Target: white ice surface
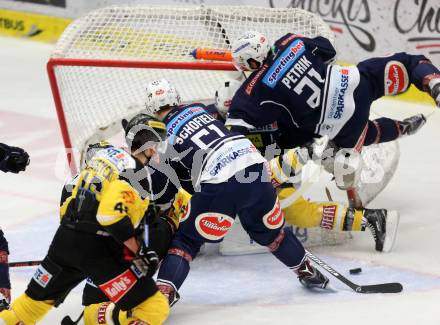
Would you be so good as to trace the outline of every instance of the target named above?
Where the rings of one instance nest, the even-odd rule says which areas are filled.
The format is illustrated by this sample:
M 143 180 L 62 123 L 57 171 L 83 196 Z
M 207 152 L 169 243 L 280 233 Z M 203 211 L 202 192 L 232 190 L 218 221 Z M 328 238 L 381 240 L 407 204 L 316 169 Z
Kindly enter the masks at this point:
M 433 115 L 418 135 L 401 140 L 401 162 L 394 178 L 385 190 L 370 206 L 400 210 L 401 221 L 395 248 L 389 255 L 374 252 L 372 236 L 368 233 L 356 233 L 348 245 L 315 249 L 317 255 L 357 283 L 364 284 L 398 281 L 404 285 L 404 291 L 400 294 L 361 295 L 353 292 L 336 280 L 331 278 L 332 292 L 311 292 L 302 288 L 293 275 L 269 254 L 237 257 L 223 257 L 215 255 L 215 247 L 211 247 L 211 253 L 200 257 L 192 263 L 191 272 L 181 291 L 182 299 L 172 310 L 168 324 L 188 325 L 271 324 L 416 324 L 440 324 L 440 269 L 439 172 L 440 155 L 439 151 L 440 117 L 438 113 Z M 0 174 L 0 223 L 10 244 L 10 261 L 40 259 L 44 256 L 58 222 L 57 211 L 61 186 L 64 180 L 62 176 L 64 158 L 62 142 L 45 68 L 52 46 L 23 40 L 0 38 L 0 141 L 21 146 L 27 149 L 31 156 L 31 164 L 26 172 L 18 175 Z M 419 112 L 430 113 L 433 107 L 390 101 L 383 101 L 374 105 L 373 111 L 390 117 L 403 118 Z M 63 316 L 68 314 L 74 317 L 80 314 L 81 288 L 77 287 L 61 307 L 51 312 L 41 324 L 59 324 Z M 22 293 L 35 268 L 13 268 L 11 274 L 14 297 Z M 325 199 L 322 188 L 311 189 L 313 199 Z M 361 266 L 363 271 L 360 275 L 349 276 L 348 269 Z M 333 197 L 345 201 L 345 195 L 332 188 Z

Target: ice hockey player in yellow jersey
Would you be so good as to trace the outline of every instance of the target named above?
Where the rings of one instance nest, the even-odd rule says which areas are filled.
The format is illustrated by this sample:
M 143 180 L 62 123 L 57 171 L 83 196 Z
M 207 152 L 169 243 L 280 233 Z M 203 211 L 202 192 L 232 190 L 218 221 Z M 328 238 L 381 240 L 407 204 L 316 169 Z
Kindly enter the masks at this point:
M 0 313 L 0 320 L 7 325 L 26 324 L 34 324 L 42 320 L 52 307 L 56 307 L 61 304 L 72 289 L 86 278 L 90 278 L 93 282 L 121 311 L 130 311 L 121 324 L 161 325 L 166 319 L 169 312 L 168 302 L 158 290 L 152 277 L 158 266 L 158 255 L 144 242 L 144 216 L 148 209 L 150 185 L 148 171 L 144 167 L 160 145 L 162 140 L 149 124 L 144 128 L 129 131 L 127 137 L 131 138 L 131 154 L 122 149 L 105 144 L 98 150 L 73 182 L 72 192 L 63 196 L 60 211 L 60 223 L 46 256 L 31 280 L 25 293 L 13 301 L 9 310 L 5 310 Z M 164 132 L 164 125 L 157 121 L 156 130 L 160 123 Z M 142 124 L 137 120 L 136 125 Z
M 152 192 L 154 200 L 150 201 L 148 217 L 148 229 L 149 247 L 157 253 L 159 260 L 163 259 L 167 253 L 173 235 L 178 228 L 179 224 L 179 217 L 182 213 L 178 210 L 182 208 L 182 202 L 186 200 L 187 193 L 182 189 L 177 191 L 174 187 L 169 184 L 167 176 L 157 170 L 153 169 L 150 174 L 152 181 Z M 84 306 L 84 325 L 90 325 L 99 324 L 103 325 L 108 324 L 124 324 L 130 316 L 130 312 L 124 311 L 114 303 L 88 278 L 84 289 L 82 301 Z M 129 134 L 134 124 L 146 116 L 139 114 L 129 122 L 123 120 L 123 126 L 126 131 L 129 146 L 131 141 Z M 153 129 L 160 134 L 163 130 L 163 123 L 155 121 L 148 117 L 150 125 Z M 145 168 L 155 168 L 150 165 Z

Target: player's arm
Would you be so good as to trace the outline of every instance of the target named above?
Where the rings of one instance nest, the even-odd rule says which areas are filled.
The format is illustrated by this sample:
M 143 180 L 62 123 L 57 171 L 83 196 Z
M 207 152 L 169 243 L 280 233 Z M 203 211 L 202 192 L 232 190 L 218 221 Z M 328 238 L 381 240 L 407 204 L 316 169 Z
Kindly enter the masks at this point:
M 366 76 L 371 85 L 372 95 L 376 99 L 385 95 L 395 95 L 405 92 L 409 87 L 412 82 L 418 89 L 429 93 L 436 101 L 438 106 L 440 103 L 440 71 L 433 65 L 429 59 L 422 55 L 412 55 L 402 52 L 385 57 L 379 57 L 373 58 L 360 62 L 357 67 L 362 75 Z
M 321 57 L 325 63 L 329 63 L 335 60 L 336 55 L 336 51 L 330 40 L 322 36 L 318 36 L 313 38 L 309 38 L 298 34 L 288 33 L 276 41 L 274 45 L 275 55 L 278 48 L 282 48 L 287 44 L 296 40 L 300 39 L 305 44 L 306 48 L 310 51 L 315 55 Z
M 0 170 L 4 172 L 8 172 L 17 173 L 25 170 L 30 161 L 28 153 L 24 150 L 18 147 L 9 146 L 0 142 Z
M 313 54 L 322 58 L 325 63 L 330 63 L 334 61 L 336 57 L 336 50 L 328 39 L 321 36 L 319 36 L 311 39 L 305 38 L 303 39 L 306 46 Z
M 145 199 L 141 198 L 138 192 L 128 183 L 122 180 L 114 180 L 108 184 L 108 188 L 102 193 L 96 216 L 98 223 L 117 241 L 121 243 L 127 248 L 124 258 L 128 261 L 136 265 L 140 272 L 147 276 L 152 276 L 155 272 L 158 266 L 159 261 L 156 253 L 150 248 L 146 244 L 144 240 L 138 236 L 136 229 L 144 217 L 149 204 L 149 198 Z

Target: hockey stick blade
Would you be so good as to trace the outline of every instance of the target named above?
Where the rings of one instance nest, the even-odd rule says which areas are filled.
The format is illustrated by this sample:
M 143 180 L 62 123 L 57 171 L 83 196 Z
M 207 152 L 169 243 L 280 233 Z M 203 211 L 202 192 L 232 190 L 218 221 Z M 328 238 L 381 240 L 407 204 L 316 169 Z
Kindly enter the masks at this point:
M 80 315 L 76 321 L 73 321 L 70 316 L 66 316 L 62 319 L 61 324 L 62 325 L 74 325 L 78 324 L 81 319 L 82 319 L 84 312 L 84 310 Z
M 306 250 L 306 255 L 314 262 L 340 281 L 345 284 L 349 287 L 354 291 L 358 293 L 397 293 L 402 292 L 403 288 L 402 284 L 394 282 L 395 283 L 387 283 L 371 285 L 358 285 L 352 282 L 319 258 L 310 252 Z
M 371 285 L 363 285 L 358 287 L 355 291 L 361 293 L 398 293 L 402 291 L 403 287 L 401 283 L 393 282 L 395 283 L 387 283 Z

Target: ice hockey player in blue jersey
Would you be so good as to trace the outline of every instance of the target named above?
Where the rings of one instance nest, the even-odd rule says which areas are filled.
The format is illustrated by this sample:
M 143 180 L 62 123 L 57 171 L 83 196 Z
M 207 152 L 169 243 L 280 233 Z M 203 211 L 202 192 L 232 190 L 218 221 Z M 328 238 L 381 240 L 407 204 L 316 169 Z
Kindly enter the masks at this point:
M 326 135 L 340 147 L 360 149 L 370 144 L 394 140 L 403 134 L 411 134 L 418 130 L 426 121 L 422 115 L 415 116 L 397 125 L 394 120 L 383 118 L 369 122 L 370 107 L 373 101 L 385 95 L 395 95 L 406 91 L 412 82 L 420 90 L 428 92 L 440 106 L 440 72 L 424 55 L 411 55 L 403 52 L 383 57 L 372 58 L 361 62 L 356 66 L 342 66 L 331 64 L 337 53 L 328 39 L 319 36 L 312 39 L 289 33 L 277 40 L 274 45 L 270 46 L 266 37 L 258 32 L 248 32 L 237 40 L 232 46 L 234 64 L 240 69 L 254 71 L 241 87 L 233 99 L 226 124 L 236 130 L 254 128 L 278 121 L 280 129 L 298 128 L 313 135 L 320 136 Z
M 19 173 L 20 171 L 24 171 L 29 163 L 29 156 L 27 152 L 20 148 L 6 145 L 7 144 L 0 143 L 0 170 L 3 172 Z M 11 296 L 10 291 L 11 287 L 9 274 L 8 259 L 9 252 L 8 243 L 0 227 L 0 311 L 9 307 L 10 300 Z
M 171 244 L 169 251 L 160 268 L 158 276 L 158 285 L 162 293 L 168 296 L 171 305 L 178 299 L 178 291 L 190 271 L 189 263 L 196 257 L 202 244 L 206 242 L 220 242 L 234 223 L 234 218 L 238 215 L 245 230 L 249 233 L 250 237 L 261 245 L 267 246 L 274 256 L 296 273 L 301 283 L 308 287 L 325 288 L 328 282 L 327 278 L 311 265 L 305 256 L 304 248 L 289 228 L 283 229 L 284 218 L 267 170 L 266 162 L 249 140 L 242 135 L 230 133 L 221 122 L 215 119 L 205 110 L 207 106 L 197 103 L 182 106 L 177 90 L 167 81 L 163 79 L 151 82 L 147 87 L 146 111 L 166 123 L 168 140 L 177 155 L 169 160 L 180 177 L 186 178 L 190 174 L 194 184 L 195 192 L 191 197 L 186 215 L 180 221 L 180 226 Z

